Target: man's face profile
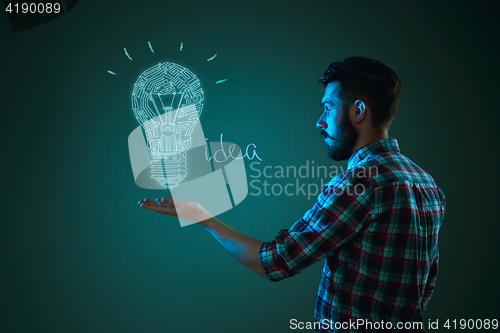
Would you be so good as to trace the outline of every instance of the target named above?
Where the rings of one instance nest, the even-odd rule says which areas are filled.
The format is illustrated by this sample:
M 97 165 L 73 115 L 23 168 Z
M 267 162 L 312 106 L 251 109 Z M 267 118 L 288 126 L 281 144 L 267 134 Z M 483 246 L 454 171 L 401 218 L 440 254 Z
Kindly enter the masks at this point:
M 354 146 L 357 140 L 358 135 L 351 122 L 348 111 L 343 109 L 341 97 L 339 95 L 339 82 L 330 82 L 326 87 L 324 96 L 322 100 L 324 111 L 316 125 L 321 130 L 321 135 L 325 137 L 325 142 L 328 147 L 328 156 L 335 161 L 339 161 L 347 159 L 352 155 Z

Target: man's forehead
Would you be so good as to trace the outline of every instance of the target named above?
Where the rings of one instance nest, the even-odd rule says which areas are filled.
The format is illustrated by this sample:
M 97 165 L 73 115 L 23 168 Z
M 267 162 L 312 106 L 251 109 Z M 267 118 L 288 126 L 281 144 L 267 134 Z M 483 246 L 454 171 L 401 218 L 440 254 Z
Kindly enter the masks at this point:
M 339 82 L 335 81 L 334 82 L 330 82 L 326 87 L 325 89 L 325 93 L 322 100 L 322 104 L 335 102 L 339 100 L 337 95 L 339 91 Z

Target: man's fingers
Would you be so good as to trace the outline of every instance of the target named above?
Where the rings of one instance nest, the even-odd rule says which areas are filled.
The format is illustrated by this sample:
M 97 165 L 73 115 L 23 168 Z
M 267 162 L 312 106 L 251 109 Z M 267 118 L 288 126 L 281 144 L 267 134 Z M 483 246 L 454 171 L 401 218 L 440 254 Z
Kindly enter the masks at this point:
M 173 198 L 168 197 L 164 197 L 159 200 L 160 201 L 162 205 L 171 206 L 176 206 L 181 207 L 183 201 L 178 200 L 174 200 Z
M 191 220 L 191 221 L 198 222 L 206 220 L 214 216 L 203 208 L 200 203 L 193 201 L 186 201 L 176 200 L 172 198 L 168 197 L 164 197 L 155 201 L 146 198 L 146 199 L 139 201 L 140 207 L 160 213 L 176 217 L 179 217 Z
M 139 201 L 138 203 L 140 206 L 144 205 L 148 205 L 159 206 L 159 203 L 156 202 L 147 198 L 144 199 Z
M 154 206 L 159 206 L 159 203 L 150 199 L 146 198 L 144 200 L 146 204 Z
M 142 208 L 154 211 L 154 212 L 168 215 L 176 217 L 178 216 L 176 210 L 176 209 L 173 205 L 173 199 L 169 198 L 156 199 L 156 201 L 146 198 L 144 199 L 139 201 L 138 203 L 140 206 Z
M 170 207 L 158 206 L 157 202 L 156 205 L 150 205 L 146 203 L 141 204 L 141 208 L 143 208 L 154 211 L 154 212 L 168 215 L 172 216 L 177 217 L 177 213 L 174 207 Z
M 159 198 L 159 202 L 163 205 L 171 205 L 173 203 L 173 199 L 168 197 L 164 197 L 160 199 Z

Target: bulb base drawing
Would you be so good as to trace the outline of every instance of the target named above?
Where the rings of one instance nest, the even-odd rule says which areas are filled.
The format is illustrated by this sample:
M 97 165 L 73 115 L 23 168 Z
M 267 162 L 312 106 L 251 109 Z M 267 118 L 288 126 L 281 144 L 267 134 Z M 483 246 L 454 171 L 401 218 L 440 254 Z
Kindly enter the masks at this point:
M 177 154 L 172 154 L 172 158 L 164 159 L 157 159 L 151 161 L 151 178 L 154 178 L 159 184 L 167 189 L 171 189 L 179 184 L 186 177 L 187 173 L 187 162 L 186 153 L 181 153 Z

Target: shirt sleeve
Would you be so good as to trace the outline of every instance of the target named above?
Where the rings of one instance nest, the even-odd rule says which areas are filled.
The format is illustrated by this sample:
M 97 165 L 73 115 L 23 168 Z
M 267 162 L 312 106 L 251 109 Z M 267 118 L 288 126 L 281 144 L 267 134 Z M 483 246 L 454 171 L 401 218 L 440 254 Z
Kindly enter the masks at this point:
M 336 178 L 324 187 L 322 193 L 318 196 L 318 200 L 312 208 L 288 230 L 282 229 L 273 241 L 264 243 L 261 247 L 259 254 L 259 258 L 267 278 L 272 281 L 278 281 L 296 275 L 309 266 L 325 257 L 329 253 L 355 237 L 369 219 L 373 203 L 373 188 L 368 178 L 363 177 L 357 178 L 353 172 L 342 178 Z
M 425 287 L 424 295 L 422 303 L 423 305 L 423 310 L 427 310 L 427 305 L 433 293 L 435 286 L 437 278 L 439 266 L 439 251 L 437 245 L 434 251 L 434 257 L 431 265 L 429 271 L 429 273 L 426 286 Z

